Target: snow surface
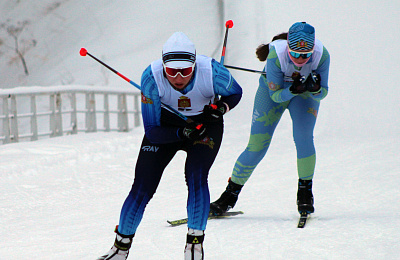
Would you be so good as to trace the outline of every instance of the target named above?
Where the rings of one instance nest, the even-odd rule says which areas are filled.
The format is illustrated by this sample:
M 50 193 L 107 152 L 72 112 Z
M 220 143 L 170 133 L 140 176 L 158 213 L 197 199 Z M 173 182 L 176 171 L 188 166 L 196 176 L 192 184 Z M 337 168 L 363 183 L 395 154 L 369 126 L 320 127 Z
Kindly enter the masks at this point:
M 117 88 L 128 84 L 88 57 L 79 57 L 79 49 L 83 47 L 138 83 L 142 72 L 149 63 L 160 56 L 162 45 L 174 31 L 183 31 L 193 40 L 199 53 L 220 59 L 225 20 L 232 19 L 235 27 L 230 29 L 225 64 L 261 70 L 263 65 L 255 57 L 254 50 L 261 43 L 267 43 L 276 34 L 287 30 L 292 23 L 305 20 L 316 27 L 318 37 L 331 52 L 330 93 L 322 102 L 315 133 L 318 160 L 314 182 L 315 212 L 305 229 L 297 229 L 296 192 L 297 186 L 296 155 L 291 133 L 291 121 L 287 112 L 281 120 L 268 153 L 244 188 L 235 209 L 243 210 L 246 214 L 229 219 L 208 221 L 204 246 L 207 259 L 399 259 L 400 243 L 400 162 L 399 158 L 400 112 L 397 80 L 400 33 L 394 26 L 399 23 L 400 3 L 395 1 L 261 1 L 175 1 L 69 0 L 13 1 L 0 2 L 0 22 L 30 20 L 30 24 L 20 38 L 37 39 L 37 45 L 25 54 L 31 75 L 24 77 L 22 68 L 8 48 L 12 43 L 3 30 L 0 34 L 0 88 L 21 86 L 98 85 Z M 114 239 L 113 228 L 118 222 L 121 207 L 133 181 L 135 164 L 143 132 L 141 127 L 127 133 L 102 133 L 82 134 L 0 146 L 0 259 L 95 259 L 110 248 Z M 182 259 L 187 227 L 169 227 L 165 220 L 186 217 L 186 189 L 183 172 L 184 153 L 178 153 L 166 170 L 157 192 L 148 206 L 135 238 L 129 259 Z M 209 176 L 211 199 L 215 200 L 225 188 L 236 158 L 247 144 L 254 95 L 258 84 L 258 74 L 230 70 L 244 89 L 243 101 L 226 116 L 226 129 L 222 147 Z

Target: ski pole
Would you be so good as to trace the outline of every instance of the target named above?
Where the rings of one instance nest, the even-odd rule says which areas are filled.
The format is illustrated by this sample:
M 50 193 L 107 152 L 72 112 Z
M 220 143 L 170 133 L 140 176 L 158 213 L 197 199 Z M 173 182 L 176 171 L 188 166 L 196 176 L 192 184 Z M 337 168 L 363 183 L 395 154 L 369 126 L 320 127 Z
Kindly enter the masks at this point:
M 137 84 L 131 80 L 114 69 L 95 57 L 96 56 L 91 55 L 85 48 L 81 48 L 80 51 L 80 55 L 83 56 L 84 56 L 88 55 L 89 56 L 110 70 L 140 90 L 141 89 L 140 85 Z M 194 122 L 193 120 L 185 116 L 173 108 L 166 104 L 162 103 L 161 102 L 161 106 L 165 108 L 167 110 L 171 112 L 179 117 L 188 123 L 190 123 Z M 199 127 L 200 129 L 202 125 L 199 125 Z
M 224 65 L 224 61 L 226 49 L 228 34 L 229 27 L 230 28 L 234 27 L 232 26 L 234 25 L 232 20 L 228 20 L 225 24 L 226 28 L 224 40 L 222 52 L 220 64 Z M 254 70 L 245 68 L 237 67 L 233 66 L 225 65 L 225 67 L 233 69 L 241 70 L 251 72 L 263 74 L 267 74 L 265 72 L 261 71 Z
M 259 73 L 265 75 L 266 73 L 267 72 L 261 71 L 250 69 L 239 67 L 227 65 L 223 65 L 227 68 L 229 68 L 239 70 L 250 72 Z
M 123 75 L 114 69 L 92 55 L 84 48 L 81 48 L 80 50 L 80 54 L 81 56 L 85 56 L 87 55 L 89 56 L 107 68 L 125 80 L 134 86 L 138 89 L 140 90 L 141 88 L 140 86 Z
M 233 26 L 233 21 L 231 20 L 227 20 L 225 24 L 226 28 L 224 40 L 222 51 L 222 53 L 220 62 L 223 66 L 224 62 L 225 54 L 227 42 L 228 32 L 229 28 L 232 28 Z

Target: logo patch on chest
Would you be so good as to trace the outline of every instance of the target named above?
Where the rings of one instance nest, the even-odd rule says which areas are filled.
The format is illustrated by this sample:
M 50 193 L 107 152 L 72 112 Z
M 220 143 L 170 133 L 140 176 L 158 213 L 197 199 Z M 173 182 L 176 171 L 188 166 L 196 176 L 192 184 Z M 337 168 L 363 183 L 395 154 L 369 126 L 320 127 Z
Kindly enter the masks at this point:
M 191 106 L 191 102 L 190 98 L 189 98 L 185 96 L 181 96 L 178 100 L 178 110 L 183 111 L 188 111 L 192 110 Z

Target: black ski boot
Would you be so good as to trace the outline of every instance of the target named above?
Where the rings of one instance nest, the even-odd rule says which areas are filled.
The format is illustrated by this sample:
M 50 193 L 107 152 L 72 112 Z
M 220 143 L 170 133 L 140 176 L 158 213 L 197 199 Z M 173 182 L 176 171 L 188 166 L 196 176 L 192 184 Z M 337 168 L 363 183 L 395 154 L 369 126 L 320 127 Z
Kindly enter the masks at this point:
M 214 202 L 213 201 L 210 205 L 210 214 L 215 215 L 221 215 L 223 214 L 235 206 L 236 202 L 237 202 L 238 196 L 243 186 L 235 183 L 230 180 L 229 178 L 229 182 L 227 186 L 225 191 L 222 194 L 219 199 Z
M 314 200 L 312 192 L 312 180 L 305 180 L 299 179 L 298 185 L 297 200 L 298 210 L 300 214 L 305 212 L 306 213 L 312 213 L 314 212 L 314 208 L 313 203 L 314 205 Z

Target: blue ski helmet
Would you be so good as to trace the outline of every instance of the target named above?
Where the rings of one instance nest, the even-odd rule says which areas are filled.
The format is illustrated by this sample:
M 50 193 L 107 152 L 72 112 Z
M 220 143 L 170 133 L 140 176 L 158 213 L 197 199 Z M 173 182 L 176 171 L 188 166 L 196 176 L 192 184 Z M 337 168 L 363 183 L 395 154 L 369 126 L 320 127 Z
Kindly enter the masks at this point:
M 305 22 L 296 22 L 289 28 L 288 37 L 288 45 L 289 49 L 296 51 L 309 51 L 313 50 L 315 41 L 315 31 L 314 27 L 309 24 Z

